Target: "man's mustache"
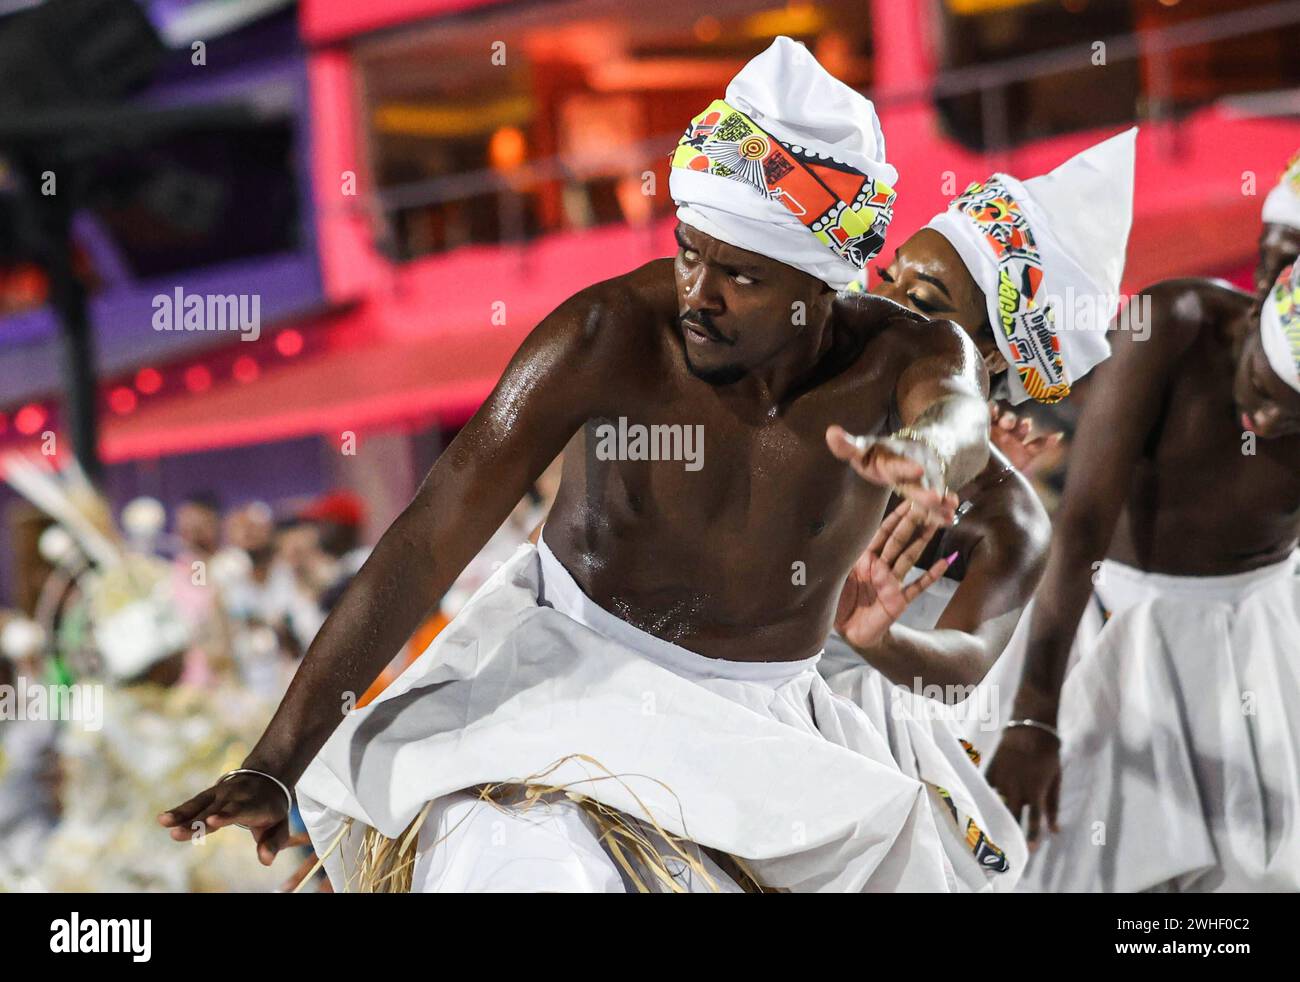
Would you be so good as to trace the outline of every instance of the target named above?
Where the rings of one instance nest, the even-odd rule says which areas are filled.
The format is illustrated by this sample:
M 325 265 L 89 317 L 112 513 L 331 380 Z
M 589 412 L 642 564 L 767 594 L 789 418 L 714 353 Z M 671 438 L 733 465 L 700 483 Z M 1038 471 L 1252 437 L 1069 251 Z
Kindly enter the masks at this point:
M 730 344 L 735 343 L 721 334 L 717 329 L 710 315 L 706 313 L 692 314 L 679 315 L 679 323 L 684 326 L 690 326 L 714 340 L 723 343 Z

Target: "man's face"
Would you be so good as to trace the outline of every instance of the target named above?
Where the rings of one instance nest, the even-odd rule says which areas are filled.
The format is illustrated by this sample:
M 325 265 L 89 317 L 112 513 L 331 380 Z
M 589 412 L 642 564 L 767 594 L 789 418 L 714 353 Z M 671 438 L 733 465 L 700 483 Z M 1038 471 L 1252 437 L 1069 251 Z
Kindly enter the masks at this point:
M 268 513 L 256 506 L 248 506 L 231 514 L 226 520 L 224 528 L 225 541 L 232 546 L 242 549 L 257 563 L 268 558 L 273 546 L 273 524 Z
M 810 326 L 824 321 L 836 292 L 817 278 L 778 261 L 730 245 L 680 222 L 675 231 L 679 248 L 675 262 L 675 278 L 681 331 L 688 368 L 698 377 L 712 384 L 731 384 L 772 359 Z
M 185 502 L 178 507 L 176 514 L 176 533 L 183 543 L 191 550 L 201 553 L 209 553 L 215 550 L 219 543 L 219 515 L 207 506 L 192 502 Z
M 1007 362 L 997 346 L 988 323 L 986 299 L 956 251 L 945 237 L 933 229 L 925 228 L 913 235 L 895 252 L 892 262 L 875 266 L 879 281 L 870 289 L 872 294 L 890 299 L 930 319 L 949 319 L 961 326 L 975 343 L 991 376 L 1007 370 Z
M 1242 427 L 1266 439 L 1300 434 L 1300 393 L 1291 387 L 1272 369 L 1262 348 L 1257 315 L 1252 313 L 1252 322 L 1239 356 L 1234 383 L 1234 397 L 1241 414 Z
M 1256 295 L 1262 297 L 1271 289 L 1282 269 L 1296 261 L 1300 256 L 1300 229 L 1280 224 L 1264 224 L 1259 242 L 1259 260 L 1255 274 Z

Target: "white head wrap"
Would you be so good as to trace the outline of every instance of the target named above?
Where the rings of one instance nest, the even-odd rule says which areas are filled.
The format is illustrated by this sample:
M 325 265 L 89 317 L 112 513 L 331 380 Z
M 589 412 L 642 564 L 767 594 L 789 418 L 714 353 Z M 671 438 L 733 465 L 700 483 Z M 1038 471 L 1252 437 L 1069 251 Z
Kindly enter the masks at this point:
M 674 153 L 669 186 L 681 222 L 736 247 L 767 256 L 811 274 L 837 290 L 846 287 L 879 249 L 890 218 L 897 171 L 885 161 L 884 137 L 871 101 L 830 75 L 803 45 L 779 35 L 766 50 L 751 60 L 728 85 L 721 110 L 717 101 L 695 117 Z M 726 115 L 728 108 L 747 117 L 761 132 L 756 132 Z M 780 143 L 771 157 L 768 135 Z M 829 191 L 829 206 L 815 199 Z
M 1278 184 L 1266 197 L 1262 212 L 1262 221 L 1266 224 L 1279 224 L 1300 230 L 1300 153 L 1297 153 L 1290 161 Z
M 969 188 L 928 224 L 951 243 L 985 295 L 994 336 L 1010 367 L 1006 375 L 1011 403 L 1020 403 L 1031 397 L 1053 403 L 1068 394 L 1070 386 L 1111 353 L 1106 331 L 1120 304 L 1119 290 L 1132 220 L 1136 127 L 1086 149 L 1047 174 L 1022 181 L 1001 172 Z M 1021 320 L 1003 316 L 1019 312 Z
M 1300 261 L 1282 271 L 1264 303 L 1261 313 L 1261 339 L 1263 350 L 1273 371 L 1293 389 L 1300 391 Z

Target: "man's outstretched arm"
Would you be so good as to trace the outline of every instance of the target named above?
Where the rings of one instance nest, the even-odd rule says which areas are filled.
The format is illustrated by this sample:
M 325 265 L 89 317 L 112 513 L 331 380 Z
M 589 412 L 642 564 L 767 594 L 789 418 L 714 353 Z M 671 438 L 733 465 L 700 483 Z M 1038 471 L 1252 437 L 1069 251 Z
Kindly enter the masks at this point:
M 1152 287 L 1153 329 L 1149 337 L 1126 331 L 1112 331 L 1113 355 L 1094 370 L 1088 400 L 1073 441 L 1065 490 L 1056 514 L 1046 570 L 1037 591 L 1029 629 L 1024 668 L 1011 716 L 1055 726 L 1067 661 L 1077 628 L 1091 594 L 1093 572 L 1108 550 L 1144 446 L 1158 418 L 1179 361 L 1196 336 L 1199 315 L 1183 316 L 1189 297 L 1182 300 L 1176 284 Z M 1060 770 L 1059 745 L 1053 735 L 1029 726 L 1007 730 L 988 769 L 988 780 L 1004 796 L 1014 815 L 1029 805 L 1028 840 L 1035 844 L 1043 821 L 1054 828 Z M 1130 300 L 1136 310 L 1142 296 Z
M 914 335 L 907 365 L 899 375 L 893 398 L 904 427 L 899 440 L 856 440 L 839 427 L 831 427 L 826 436 L 832 452 L 870 482 L 894 487 L 898 494 L 938 519 L 950 524 L 958 501 L 951 489 L 963 487 L 986 467 L 989 454 L 989 414 L 986 402 L 987 374 L 972 341 L 960 328 L 948 321 L 935 321 L 913 326 Z
M 606 286 L 600 283 L 563 303 L 526 338 L 486 402 L 436 461 L 409 505 L 386 531 L 317 634 L 269 726 L 242 766 L 272 775 L 291 788 L 344 717 L 346 695 L 363 693 L 547 466 L 588 418 L 593 399 L 610 384 L 607 349 L 613 332 L 602 328 L 611 306 L 603 301 Z M 207 789 L 159 818 L 176 839 L 188 838 L 194 821 L 213 829 L 236 823 L 249 826 L 258 842 L 259 858 L 269 864 L 287 836 L 285 794 L 271 781 L 256 775 L 241 775 Z

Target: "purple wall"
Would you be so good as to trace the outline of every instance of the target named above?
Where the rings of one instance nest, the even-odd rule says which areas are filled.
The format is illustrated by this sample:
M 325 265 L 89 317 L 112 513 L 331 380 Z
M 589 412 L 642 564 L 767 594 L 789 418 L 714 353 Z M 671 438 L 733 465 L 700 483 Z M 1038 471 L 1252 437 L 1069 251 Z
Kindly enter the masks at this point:
M 181 286 L 187 293 L 260 294 L 263 326 L 320 308 L 324 297 L 316 251 L 315 222 L 310 173 L 310 116 L 305 54 L 298 40 L 294 10 L 290 9 L 208 44 L 206 66 L 191 67 L 188 49 L 176 53 L 152 88 L 141 95 L 139 102 L 153 106 L 206 105 L 253 100 L 261 109 L 291 118 L 294 135 L 293 159 L 298 217 L 297 241 L 294 250 L 142 280 L 134 279 L 93 215 L 83 214 L 77 224 L 77 243 L 86 250 L 104 284 L 91 300 L 99 372 L 104 376 L 124 374 L 147 362 L 188 357 L 209 346 L 234 342 L 235 338 L 195 333 L 162 333 L 151 330 L 152 298 Z M 61 387 L 57 323 L 48 307 L 0 318 L 0 408 L 58 394 Z

